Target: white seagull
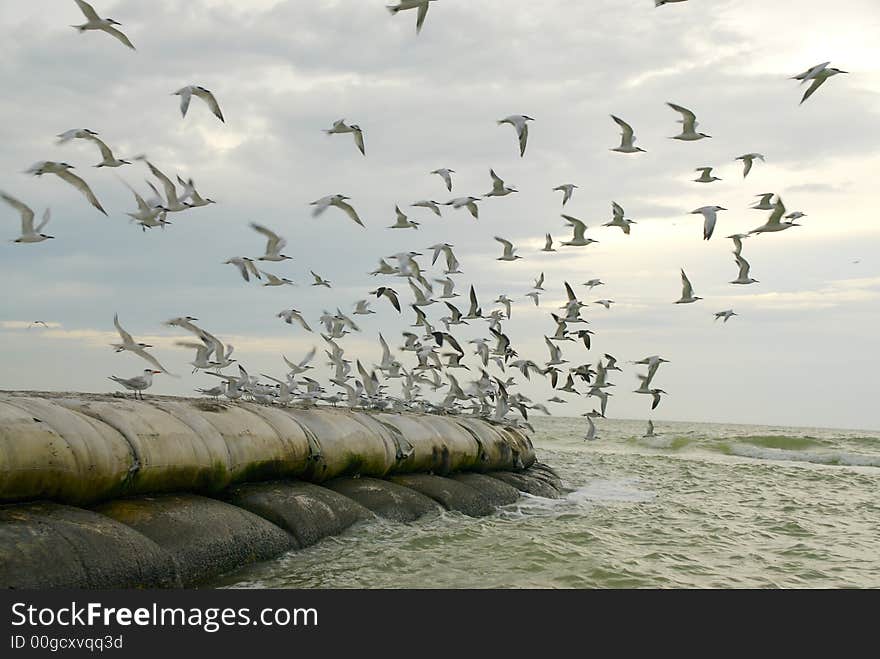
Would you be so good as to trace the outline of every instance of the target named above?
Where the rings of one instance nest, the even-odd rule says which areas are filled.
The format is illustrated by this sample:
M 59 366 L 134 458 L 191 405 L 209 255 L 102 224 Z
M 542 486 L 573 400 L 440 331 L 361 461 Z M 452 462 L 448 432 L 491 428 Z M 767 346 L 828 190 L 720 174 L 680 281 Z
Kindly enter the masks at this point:
M 34 222 L 35 215 L 32 209 L 19 200 L 3 192 L 0 192 L 0 198 L 19 212 L 21 217 L 21 236 L 13 242 L 18 243 L 38 243 L 55 237 L 41 233 L 42 229 L 47 225 L 51 217 L 50 209 L 46 208 L 43 215 L 42 221 L 35 227 Z
M 53 174 L 71 185 L 83 194 L 90 203 L 103 214 L 107 214 L 88 184 L 81 178 L 69 171 L 74 168 L 66 163 L 58 163 L 47 161 L 33 166 L 27 172 L 39 176 L 46 174 Z
M 682 106 L 667 102 L 667 105 L 683 116 L 680 121 L 683 125 L 682 132 L 678 135 L 671 138 L 685 141 L 694 141 L 711 137 L 711 136 L 695 130 L 698 125 L 695 114 L 690 110 Z
M 172 93 L 172 95 L 177 95 L 181 97 L 180 109 L 183 117 L 186 116 L 192 96 L 196 96 L 201 99 L 208 105 L 212 112 L 220 121 L 226 123 L 218 103 L 212 92 L 201 86 L 195 85 L 188 85 Z
M 139 342 L 135 342 L 131 334 L 123 329 L 118 319 L 118 314 L 114 314 L 114 325 L 123 343 L 111 344 L 116 352 L 128 351 L 139 356 L 150 363 L 153 367 L 159 369 L 159 372 L 163 372 L 170 374 L 160 363 L 157 359 L 145 350 L 153 346 Z
M 391 229 L 419 229 L 419 223 L 414 221 L 409 220 L 407 216 L 400 210 L 399 206 L 395 206 L 396 218 L 396 223 L 387 227 Z
M 331 281 L 324 279 L 313 271 L 310 270 L 310 273 L 314 279 L 314 282 L 310 285 L 315 286 L 322 286 L 327 288 L 331 288 Z
M 562 242 L 562 246 L 586 246 L 599 241 L 584 237 L 587 226 L 580 220 L 571 216 L 563 214 L 562 216 L 573 229 L 573 237 L 570 241 Z
M 431 200 L 420 200 L 410 205 L 413 207 L 417 207 L 428 208 L 438 216 L 441 216 L 441 213 L 438 202 Z
M 257 259 L 263 261 L 278 262 L 291 259 L 291 257 L 281 254 L 281 251 L 287 244 L 286 240 L 264 226 L 251 222 L 249 226 L 253 229 L 267 238 L 267 244 L 265 250 L 265 254 Z
M 610 115 L 622 130 L 621 139 L 621 144 L 617 147 L 609 149 L 613 151 L 628 154 L 632 153 L 645 152 L 642 148 L 633 146 L 636 139 L 634 136 L 633 128 L 626 122 L 614 115 Z
M 514 254 L 516 249 L 511 242 L 501 237 L 495 236 L 494 239 L 503 245 L 503 255 L 495 260 L 504 261 L 514 261 L 523 258 Z
M 504 196 L 518 192 L 518 190 L 512 187 L 505 185 L 504 181 L 495 173 L 493 169 L 490 169 L 490 176 L 493 182 L 493 189 L 483 197 Z
M 796 222 L 790 221 L 782 222 L 781 220 L 784 215 L 786 210 L 781 198 L 777 197 L 777 201 L 773 211 L 765 224 L 749 232 L 749 235 L 767 232 L 776 232 L 785 230 L 795 226 L 802 226 Z
M 534 119 L 526 115 L 512 115 L 497 121 L 497 125 L 509 124 L 513 126 L 517 133 L 521 157 L 523 157 L 526 149 L 528 137 L 528 121 L 534 121 Z
M 739 156 L 734 160 L 742 160 L 744 165 L 743 178 L 746 178 L 752 168 L 755 159 L 759 159 L 763 162 L 765 161 L 765 157 L 759 153 L 750 153 Z
M 727 210 L 726 208 L 715 205 L 713 206 L 705 206 L 692 211 L 691 214 L 701 214 L 704 218 L 704 227 L 703 236 L 704 240 L 709 240 L 713 234 L 717 219 L 717 212 L 723 210 Z
M 740 255 L 735 255 L 735 260 L 739 268 L 738 278 L 728 283 L 735 284 L 741 284 L 746 285 L 754 283 L 759 283 L 758 280 L 754 279 L 749 276 L 750 264 Z
M 714 167 L 699 167 L 694 170 L 698 172 L 701 172 L 701 176 L 694 180 L 694 182 L 709 183 L 722 180 L 721 178 L 715 176 L 711 173 L 713 168 Z
M 444 203 L 443 205 L 450 205 L 455 209 L 459 209 L 463 207 L 466 207 L 475 219 L 479 219 L 479 211 L 476 203 L 481 200 L 476 197 L 469 196 L 454 199 Z
M 295 319 L 306 331 L 311 332 L 313 331 L 298 310 L 294 309 L 287 309 L 289 310 L 284 310 L 277 314 L 277 317 L 283 319 L 288 324 L 292 324 Z
M 365 155 L 365 149 L 362 129 L 356 124 L 347 125 L 344 119 L 339 119 L 333 123 L 332 129 L 324 129 L 324 132 L 329 135 L 334 134 L 353 133 L 356 146 L 362 154 Z
M 446 184 L 447 190 L 451 192 L 453 188 L 451 174 L 456 172 L 454 170 L 446 168 L 441 168 L 432 171 L 431 174 L 435 174 L 441 176 Z
M 635 223 L 634 221 L 624 218 L 625 213 L 623 207 L 612 200 L 613 219 L 609 222 L 601 225 L 605 227 L 617 227 L 621 228 L 625 235 L 630 235 L 630 225 Z
M 81 34 L 89 30 L 98 30 L 103 31 L 117 39 L 128 47 L 134 50 L 135 48 L 127 36 L 115 27 L 123 25 L 111 18 L 101 19 L 91 5 L 83 0 L 75 0 L 75 1 L 87 20 L 85 24 L 71 26 L 78 30 Z
M 802 104 L 829 78 L 838 74 L 847 74 L 848 72 L 833 67 L 828 68 L 829 61 L 815 66 L 793 77 L 792 79 L 800 80 L 802 84 L 808 80 L 813 81 L 805 93 L 800 102 Z
M 420 33 L 428 11 L 429 3 L 436 0 L 401 0 L 395 5 L 387 5 L 386 7 L 392 15 L 396 15 L 399 11 L 417 8 L 418 12 L 416 24 L 416 28 L 417 34 Z
M 562 191 L 563 193 L 562 206 L 565 206 L 567 202 L 571 199 L 574 189 L 578 188 L 578 186 L 574 184 L 562 184 L 552 189 L 555 191 Z
M 681 298 L 674 303 L 679 304 L 692 303 L 703 298 L 693 295 L 693 288 L 683 269 L 681 270 L 682 292 Z
M 143 399 L 142 392 L 152 386 L 153 382 L 153 376 L 162 372 L 150 369 L 145 369 L 142 376 L 138 376 L 133 378 L 127 379 L 120 378 L 116 376 L 110 376 L 110 379 L 120 384 L 127 389 L 135 392 L 135 396 Z
M 322 214 L 329 206 L 334 206 L 345 212 L 355 223 L 365 228 L 365 226 L 352 206 L 345 201 L 351 198 L 340 194 L 337 194 L 324 197 L 311 203 L 315 208 L 312 212 L 312 216 L 316 217 Z
M 250 276 L 252 275 L 258 279 L 262 278 L 259 271 L 254 263 L 253 259 L 246 257 L 233 257 L 224 262 L 224 264 L 231 264 L 237 267 L 242 277 L 246 282 L 250 282 Z

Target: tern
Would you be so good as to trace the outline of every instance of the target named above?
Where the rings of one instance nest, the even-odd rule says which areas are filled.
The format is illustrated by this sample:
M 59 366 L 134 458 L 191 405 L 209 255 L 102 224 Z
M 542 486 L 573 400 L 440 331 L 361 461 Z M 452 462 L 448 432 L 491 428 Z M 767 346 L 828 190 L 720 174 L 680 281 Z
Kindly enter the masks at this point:
M 281 254 L 281 250 L 286 246 L 286 240 L 264 226 L 251 222 L 249 226 L 253 229 L 267 238 L 267 244 L 265 250 L 265 254 L 257 259 L 261 261 L 278 262 L 292 259 L 292 257 Z
M 723 207 L 715 205 L 716 206 L 705 206 L 692 211 L 691 214 L 701 214 L 704 218 L 704 225 L 703 236 L 704 240 L 709 240 L 713 234 L 717 220 L 717 211 L 728 210 Z
M 532 298 L 536 307 L 539 306 L 539 297 L 542 293 L 539 291 L 531 291 L 533 292 L 526 293 L 525 296 L 528 297 Z
M 454 199 L 444 203 L 443 205 L 450 205 L 455 209 L 459 209 L 463 207 L 466 207 L 475 219 L 479 219 L 479 211 L 476 202 L 480 201 L 480 198 L 469 196 Z
M 179 196 L 175 185 L 167 175 L 166 175 L 153 164 L 145 158 L 140 158 L 144 160 L 153 176 L 159 180 L 165 192 L 166 202 L 160 207 L 167 212 L 179 212 L 187 210 L 191 208 L 191 204 L 182 200 Z
M 58 163 L 47 161 L 33 166 L 28 172 L 40 177 L 44 174 L 53 174 L 74 187 L 97 209 L 105 215 L 107 214 L 88 184 L 81 178 L 69 171 L 74 168 L 66 163 Z
M 294 285 L 293 281 L 286 278 L 280 278 L 272 274 L 265 271 L 261 271 L 261 274 L 267 278 L 267 282 L 262 285 L 265 287 L 273 287 L 285 285 Z
M 454 291 L 455 283 L 449 276 L 443 279 L 435 279 L 434 281 L 443 285 L 443 292 L 439 297 L 442 299 L 450 299 L 461 296 Z
M 701 176 L 694 180 L 694 182 L 709 183 L 722 180 L 722 179 L 711 174 L 713 167 L 699 167 L 694 170 L 698 172 L 701 172 Z
M 216 203 L 215 201 L 209 198 L 203 198 L 196 189 L 193 179 L 191 178 L 185 181 L 179 176 L 177 178 L 179 184 L 183 187 L 183 191 L 180 196 L 181 201 L 189 200 L 189 205 L 192 207 L 201 207 Z
M 695 130 L 698 125 L 695 114 L 690 110 L 682 106 L 667 102 L 668 106 L 683 116 L 679 123 L 683 123 L 682 132 L 678 135 L 670 138 L 685 141 L 694 141 L 711 137 L 711 136 Z
M 497 121 L 497 125 L 510 124 L 515 128 L 518 138 L 521 158 L 523 157 L 526 149 L 528 137 L 528 121 L 534 121 L 534 119 L 526 115 L 512 115 Z
M 36 243 L 55 238 L 53 236 L 41 233 L 42 229 L 47 225 L 51 217 L 51 212 L 49 208 L 45 209 L 42 220 L 35 228 L 34 223 L 35 214 L 32 209 L 19 200 L 3 192 L 0 192 L 0 197 L 8 204 L 20 213 L 21 219 L 21 236 L 14 241 L 16 243 Z
M 399 206 L 395 206 L 396 218 L 396 223 L 386 228 L 393 229 L 419 229 L 419 224 L 421 223 L 409 220 L 407 216 L 400 210 Z
M 599 304 L 603 306 L 607 309 L 610 309 L 611 304 L 613 304 L 614 300 L 605 299 L 601 299 L 594 302 L 594 304 Z
M 493 169 L 490 169 L 490 176 L 493 182 L 493 189 L 483 197 L 504 196 L 518 192 L 515 188 L 505 185 L 504 181 L 495 173 Z
M 671 3 L 674 3 L 686 1 L 687 0 L 655 0 L 655 8 L 658 7 Z
M 725 324 L 732 316 L 738 315 L 731 309 L 718 312 L 714 314 L 715 321 L 722 317 Z
M 203 100 L 209 107 L 212 112 L 220 121 L 226 123 L 218 103 L 212 92 L 202 86 L 194 85 L 188 85 L 171 94 L 181 96 L 180 107 L 182 117 L 186 116 L 191 100 L 193 95 Z
M 446 168 L 442 168 L 431 171 L 430 173 L 438 175 L 442 177 L 446 185 L 448 191 L 452 192 L 453 186 L 451 174 L 455 173 L 455 170 L 450 169 Z
M 703 298 L 693 295 L 693 289 L 691 283 L 686 275 L 684 269 L 681 270 L 682 292 L 681 298 L 674 303 L 681 304 L 692 303 Z
M 592 419 L 604 416 L 595 410 L 592 411 L 583 415 L 581 415 L 586 417 L 588 425 L 588 429 L 584 439 L 586 441 L 593 441 L 598 438 L 595 424 Z
M 727 235 L 727 238 L 732 239 L 734 243 L 734 255 L 741 255 L 742 250 L 743 246 L 741 241 L 748 238 L 748 234 L 740 234 Z
M 438 202 L 431 200 L 421 200 L 410 205 L 413 207 L 420 207 L 427 208 L 434 212 L 437 216 L 441 216 L 441 213 Z
M 553 247 L 553 240 L 551 234 L 547 233 L 545 236 L 545 244 L 541 251 L 546 252 L 554 252 L 558 251 Z
M 313 217 L 319 216 L 331 206 L 334 206 L 345 212 L 355 223 L 365 228 L 365 226 L 352 206 L 345 201 L 351 198 L 340 194 L 334 194 L 309 203 L 316 207 L 312 212 Z
M 560 243 L 564 246 L 587 246 L 598 241 L 589 238 L 585 238 L 585 233 L 587 226 L 580 220 L 571 216 L 563 214 L 562 216 L 573 229 L 573 238 L 569 241 Z
M 545 279 L 543 271 L 534 282 L 533 287 L 536 290 L 542 291 L 544 290 L 543 286 Z
M 749 232 L 749 235 L 770 232 L 776 232 L 785 230 L 795 226 L 802 226 L 796 222 L 790 221 L 782 222 L 781 220 L 784 215 L 786 210 L 781 198 L 777 198 L 776 204 L 773 211 L 765 224 Z
M 799 211 L 796 211 L 785 215 L 785 219 L 794 220 L 799 219 L 806 216 L 806 214 Z
M 314 332 L 297 309 L 287 309 L 278 313 L 276 317 L 283 319 L 288 324 L 292 324 L 295 319 L 307 332 Z
M 792 78 L 800 80 L 802 84 L 808 80 L 812 81 L 811 85 L 804 94 L 800 102 L 802 104 L 829 78 L 838 74 L 847 74 L 848 72 L 834 67 L 828 68 L 829 61 L 815 66 Z
M 356 124 L 347 125 L 344 119 L 339 119 L 333 123 L 332 129 L 324 129 L 324 132 L 329 135 L 334 134 L 352 133 L 354 136 L 355 144 L 364 156 L 365 154 L 364 142 L 362 129 Z
M 165 367 L 161 365 L 155 357 L 147 353 L 146 349 L 153 346 L 139 342 L 135 342 L 131 334 L 122 328 L 118 318 L 118 314 L 114 314 L 114 325 L 123 343 L 111 344 L 116 352 L 129 351 L 141 357 L 150 363 L 161 372 L 170 374 Z
M 370 303 L 366 300 L 360 300 L 356 302 L 356 305 L 353 315 L 364 315 L 375 314 L 376 312 L 369 309 Z
M 109 376 L 110 379 L 120 384 L 127 389 L 135 392 L 135 397 L 143 398 L 142 392 L 152 386 L 153 382 L 153 375 L 160 374 L 160 371 L 145 369 L 143 375 L 128 379 L 120 378 L 116 376 Z
M 635 139 L 633 129 L 628 123 L 613 115 L 610 115 L 622 130 L 621 137 L 621 144 L 617 147 L 609 149 L 613 151 L 628 154 L 642 152 L 646 152 L 642 148 L 634 146 Z
M 632 224 L 636 223 L 629 219 L 624 218 L 625 213 L 623 208 L 618 204 L 612 200 L 613 219 L 609 222 L 601 225 L 605 227 L 620 227 L 624 233 L 629 236 Z
M 224 264 L 231 264 L 237 267 L 242 277 L 246 282 L 250 282 L 250 276 L 252 275 L 258 279 L 261 279 L 261 275 L 254 262 L 253 259 L 246 257 L 233 257 L 224 262 Z
M 386 7 L 392 15 L 396 15 L 399 11 L 417 8 L 418 12 L 416 24 L 416 28 L 417 34 L 420 33 L 428 11 L 429 3 L 436 0 L 400 0 L 397 5 L 387 5 Z
M 495 260 L 504 261 L 514 261 L 523 257 L 514 254 L 516 249 L 511 242 L 501 237 L 495 236 L 494 239 L 503 245 L 503 255 Z
M 320 286 L 328 288 L 331 288 L 331 282 L 322 278 L 321 276 L 310 270 L 310 273 L 314 279 L 314 281 L 310 286 Z
M 604 281 L 603 283 L 600 279 L 592 279 L 582 284 L 585 286 L 589 287 L 590 290 L 595 287 L 600 285 L 604 285 Z
M 735 284 L 741 284 L 746 285 L 754 283 L 759 283 L 758 280 L 754 279 L 749 276 L 750 264 L 740 255 L 735 255 L 735 259 L 739 269 L 738 278 L 728 283 Z
M 114 168 L 133 163 L 123 159 L 119 159 L 115 157 L 111 149 L 99 138 L 93 136 L 88 138 L 97 145 L 102 157 L 102 161 L 95 166 L 96 168 L 107 167 Z
M 565 206 L 567 202 L 571 199 L 574 189 L 578 189 L 578 186 L 574 184 L 562 184 L 552 189 L 555 191 L 562 191 L 563 193 L 562 206 Z
M 396 310 L 400 313 L 401 309 L 398 295 L 393 289 L 386 287 L 380 287 L 375 290 L 370 292 L 370 294 L 375 294 L 377 298 L 385 297 L 389 300 Z
M 648 419 L 646 433 L 642 436 L 645 438 L 652 438 L 657 436 L 654 430 L 654 425 L 652 421 Z
M 763 162 L 765 161 L 765 157 L 759 153 L 750 153 L 739 156 L 734 160 L 742 160 L 744 165 L 743 178 L 746 178 L 752 168 L 755 159 L 759 159 Z
M 776 193 L 763 193 L 755 196 L 760 197 L 760 201 L 755 205 L 749 208 L 757 210 L 773 210 L 775 207 L 774 203 L 771 201 L 775 194 Z
M 91 5 L 83 0 L 75 0 L 75 1 L 87 20 L 84 24 L 72 26 L 81 33 L 90 30 L 98 30 L 103 31 L 117 39 L 132 50 L 136 49 L 127 36 L 115 27 L 123 25 L 111 18 L 101 19 Z
M 57 135 L 58 140 L 56 144 L 64 144 L 74 139 L 88 139 L 100 135 L 97 132 L 89 129 L 82 128 L 80 129 L 71 129 Z

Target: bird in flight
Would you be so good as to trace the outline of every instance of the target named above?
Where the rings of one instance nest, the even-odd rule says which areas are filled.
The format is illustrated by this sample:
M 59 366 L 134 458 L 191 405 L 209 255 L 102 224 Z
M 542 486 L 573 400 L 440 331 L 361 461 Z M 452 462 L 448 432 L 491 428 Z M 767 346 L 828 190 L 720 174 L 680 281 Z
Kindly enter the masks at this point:
M 200 98 L 208 105 L 212 112 L 220 121 L 226 123 L 218 103 L 212 92 L 201 86 L 193 85 L 188 85 L 172 93 L 172 95 L 177 95 L 181 97 L 180 107 L 183 118 L 186 116 L 192 96 Z
M 497 121 L 497 125 L 508 124 L 513 126 L 517 133 L 521 157 L 523 157 L 526 149 L 529 131 L 527 121 L 535 121 L 532 117 L 525 115 L 511 115 L 503 119 Z
M 84 24 L 72 26 L 81 33 L 90 30 L 98 30 L 103 31 L 117 39 L 132 50 L 136 49 L 126 35 L 115 27 L 123 25 L 111 18 L 101 18 L 93 7 L 88 3 L 83 0 L 74 0 L 88 21 Z

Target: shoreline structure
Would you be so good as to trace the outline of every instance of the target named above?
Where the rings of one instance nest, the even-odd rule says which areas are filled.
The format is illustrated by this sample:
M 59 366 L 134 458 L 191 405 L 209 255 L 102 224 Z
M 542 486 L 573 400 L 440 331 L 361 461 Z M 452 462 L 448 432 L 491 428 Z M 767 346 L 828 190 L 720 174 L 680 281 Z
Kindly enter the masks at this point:
M 537 462 L 530 438 L 521 430 L 473 417 L 375 412 L 329 407 L 284 407 L 158 396 L 143 401 L 98 394 L 0 391 L 0 588 L 141 588 L 188 587 L 205 583 L 230 570 L 314 544 L 326 536 L 339 534 L 356 522 L 381 517 L 405 524 L 441 508 L 479 517 L 517 500 L 521 492 L 558 498 L 563 485 L 551 468 Z

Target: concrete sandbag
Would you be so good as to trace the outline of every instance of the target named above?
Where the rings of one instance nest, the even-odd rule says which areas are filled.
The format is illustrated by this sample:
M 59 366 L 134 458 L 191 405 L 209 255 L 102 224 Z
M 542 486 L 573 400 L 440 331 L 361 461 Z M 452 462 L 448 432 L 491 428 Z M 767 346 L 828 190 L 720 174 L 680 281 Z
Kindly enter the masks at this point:
M 340 534 L 357 521 L 374 518 L 373 513 L 355 501 L 333 490 L 309 483 L 297 481 L 282 481 L 278 482 L 245 484 L 233 487 L 226 495 L 229 502 L 262 517 L 290 533 L 296 540 L 299 547 L 306 547 L 314 544 L 326 537 Z
M 489 499 L 493 506 L 501 506 L 513 503 L 520 499 L 520 491 L 516 488 L 498 479 L 494 479 L 484 474 L 478 473 L 460 473 L 453 474 L 450 478 L 476 489 Z
M 412 522 L 426 514 L 442 511 L 442 506 L 432 499 L 413 489 L 389 481 L 365 477 L 359 478 L 338 478 L 327 482 L 323 485 L 357 502 L 381 517 L 398 522 Z
M 220 501 L 195 495 L 163 495 L 117 500 L 100 505 L 95 510 L 124 524 L 145 535 L 170 554 L 176 564 L 183 585 L 189 587 L 241 566 L 275 557 L 295 547 L 295 543 L 288 533 L 266 520 L 248 511 Z
M 495 510 L 487 496 L 470 486 L 452 479 L 429 474 L 407 474 L 393 476 L 389 479 L 393 482 L 415 490 L 441 503 L 446 509 L 460 512 L 473 517 L 489 515 Z
M 514 468 L 519 469 L 524 469 L 529 468 L 536 463 L 536 456 L 533 444 L 526 432 L 518 429 L 494 424 L 493 427 L 507 439 L 514 453 Z
M 128 494 L 155 493 L 173 491 L 218 491 L 229 483 L 228 454 L 225 444 L 217 442 L 214 436 L 202 436 L 181 420 L 147 401 L 143 402 L 126 399 L 94 400 L 71 398 L 60 398 L 57 403 L 101 420 L 119 431 L 127 440 L 135 457 L 134 469 L 127 487 Z
M 31 589 L 67 588 L 114 589 L 180 587 L 181 583 L 172 556 L 151 540 L 128 526 L 92 511 L 46 502 L 0 506 L 0 588 Z
M 480 447 L 473 435 L 450 419 L 434 415 L 406 415 L 381 413 L 374 416 L 381 422 L 394 427 L 413 446 L 413 452 L 407 459 L 398 463 L 393 471 L 405 473 L 422 471 L 445 474 L 458 470 L 473 468 L 480 461 Z
M 547 465 L 542 463 L 537 462 L 529 468 L 527 473 L 531 476 L 544 480 L 556 489 L 560 491 L 565 489 L 561 478 L 556 471 Z
M 122 436 L 106 424 L 69 410 L 46 399 L 12 396 L 0 398 L 0 502 L 42 499 L 54 499 L 71 503 L 82 504 L 121 494 L 134 462 L 130 447 Z
M 381 477 L 388 473 L 397 463 L 397 452 L 395 443 L 387 429 L 377 429 L 377 424 L 366 423 L 360 418 L 364 413 L 343 410 L 322 408 L 318 409 L 291 409 L 290 414 L 312 434 L 320 447 L 320 459 L 312 460 L 303 476 L 304 480 L 319 483 L 337 476 L 367 475 Z
M 542 479 L 525 472 L 514 473 L 514 472 L 497 471 L 487 473 L 487 476 L 498 479 L 522 491 L 532 495 L 548 498 L 560 498 L 560 492 L 548 482 Z
M 500 432 L 498 427 L 479 419 L 460 416 L 454 418 L 456 422 L 471 434 L 479 443 L 482 453 L 480 461 L 472 467 L 475 471 L 507 470 L 523 468 L 518 444 L 514 444 L 508 436 Z

